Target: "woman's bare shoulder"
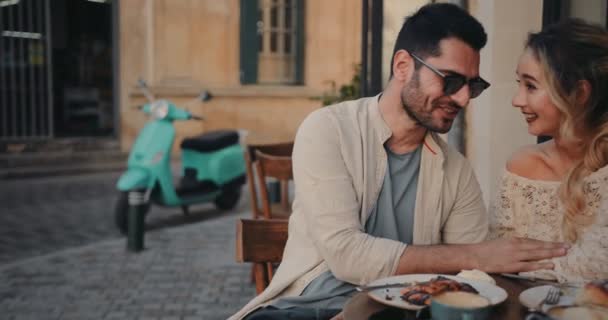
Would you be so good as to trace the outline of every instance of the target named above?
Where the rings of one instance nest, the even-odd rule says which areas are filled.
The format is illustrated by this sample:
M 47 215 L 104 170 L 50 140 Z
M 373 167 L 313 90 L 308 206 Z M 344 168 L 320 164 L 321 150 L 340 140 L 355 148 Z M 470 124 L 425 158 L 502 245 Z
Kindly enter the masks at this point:
M 531 179 L 540 180 L 554 180 L 555 178 L 554 172 L 547 162 L 547 148 L 541 144 L 531 145 L 522 147 L 512 154 L 506 165 L 506 169 L 510 172 L 516 175 Z

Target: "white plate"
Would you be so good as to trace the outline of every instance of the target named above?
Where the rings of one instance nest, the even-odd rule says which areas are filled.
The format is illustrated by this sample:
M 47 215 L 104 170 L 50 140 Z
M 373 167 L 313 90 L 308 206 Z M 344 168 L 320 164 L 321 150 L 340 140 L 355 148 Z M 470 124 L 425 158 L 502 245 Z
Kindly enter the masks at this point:
M 450 279 L 469 284 L 477 290 L 481 296 L 488 298 L 492 305 L 498 304 L 507 299 L 508 295 L 505 290 L 495 285 L 486 282 L 475 280 L 471 280 L 455 276 L 448 275 L 428 274 L 412 274 L 410 275 L 403 275 L 390 277 L 376 280 L 368 284 L 371 285 L 378 285 L 396 283 L 408 283 L 428 281 L 438 276 L 442 276 Z M 401 299 L 400 291 L 404 288 L 389 288 L 387 289 L 379 289 L 368 292 L 369 297 L 378 302 L 386 305 L 411 310 L 418 310 L 424 308 L 424 306 L 420 306 L 409 303 Z M 387 296 L 392 297 L 392 300 L 386 300 Z
M 520 293 L 519 297 L 519 301 L 525 306 L 529 308 L 536 308 L 541 301 L 545 298 L 549 290 L 553 286 L 549 285 L 539 286 L 530 288 Z M 562 287 L 561 290 L 562 294 L 557 304 L 556 305 L 572 305 L 574 302 L 576 294 L 578 289 L 570 287 Z M 549 306 L 543 305 L 541 309 L 544 311 L 546 311 L 548 307 L 553 307 L 554 305 Z

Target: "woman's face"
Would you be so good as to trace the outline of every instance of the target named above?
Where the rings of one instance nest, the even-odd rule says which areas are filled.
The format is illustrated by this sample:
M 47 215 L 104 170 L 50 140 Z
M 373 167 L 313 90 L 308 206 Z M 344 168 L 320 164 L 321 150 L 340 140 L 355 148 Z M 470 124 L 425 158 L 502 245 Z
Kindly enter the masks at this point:
M 516 93 L 512 100 L 512 105 L 520 110 L 524 116 L 525 120 L 528 124 L 528 132 L 533 135 L 538 136 L 542 135 L 555 137 L 558 134 L 560 125 L 561 113 L 553 103 L 550 98 L 548 85 L 544 77 L 541 66 L 531 51 L 527 48 L 520 58 L 516 71 L 517 77 L 518 88 Z

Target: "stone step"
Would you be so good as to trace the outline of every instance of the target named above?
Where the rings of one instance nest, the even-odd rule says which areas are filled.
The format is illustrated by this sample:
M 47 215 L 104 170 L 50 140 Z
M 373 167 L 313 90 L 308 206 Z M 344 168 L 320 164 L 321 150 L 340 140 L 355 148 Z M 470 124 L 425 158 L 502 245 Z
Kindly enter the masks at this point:
M 99 150 L 97 151 L 62 151 L 40 152 L 32 152 L 13 154 L 0 154 L 0 168 L 17 168 L 37 166 L 68 165 L 93 164 L 108 162 L 127 162 L 128 153 L 117 150 Z
M 56 165 L 43 165 L 11 168 L 5 169 L 0 169 L 0 180 L 11 180 L 29 178 L 38 178 L 56 176 L 63 176 L 84 174 L 114 171 L 121 171 L 126 169 L 127 165 L 126 160 L 125 161 L 100 163 L 84 163 Z
M 120 143 L 116 138 L 106 137 L 78 137 L 76 138 L 63 138 L 21 141 L 0 140 L 0 155 L 5 154 L 23 154 L 30 153 L 53 152 L 77 152 L 81 151 L 85 152 L 89 151 L 112 150 L 120 150 Z
M 119 170 L 126 167 L 128 153 L 121 151 L 117 140 L 110 138 L 70 138 L 68 139 L 57 139 L 41 141 L 13 142 L 0 142 L 0 175 L 0 179 L 13 179 L 56 175 L 77 174 L 85 172 L 93 172 L 113 170 Z

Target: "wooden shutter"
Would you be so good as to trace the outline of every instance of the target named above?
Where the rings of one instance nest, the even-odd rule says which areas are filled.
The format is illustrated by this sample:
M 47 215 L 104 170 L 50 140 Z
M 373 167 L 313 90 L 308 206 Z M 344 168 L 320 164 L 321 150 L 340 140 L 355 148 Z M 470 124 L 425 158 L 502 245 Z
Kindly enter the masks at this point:
M 240 3 L 240 78 L 241 84 L 252 84 L 257 82 L 258 66 L 258 35 L 257 31 L 258 9 L 258 0 L 241 0 Z

